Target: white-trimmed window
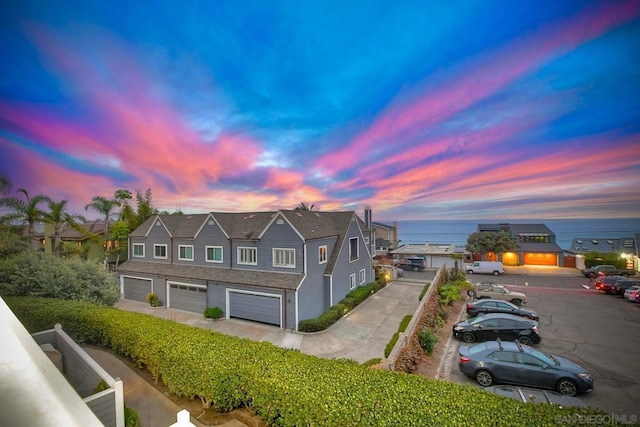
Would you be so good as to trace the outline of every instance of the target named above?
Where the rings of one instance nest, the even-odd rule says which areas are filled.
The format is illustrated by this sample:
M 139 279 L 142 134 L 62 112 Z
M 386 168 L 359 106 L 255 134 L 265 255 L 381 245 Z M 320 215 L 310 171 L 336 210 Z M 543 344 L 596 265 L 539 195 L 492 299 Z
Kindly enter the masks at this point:
M 360 284 L 364 284 L 366 279 L 366 274 L 365 269 L 361 269 L 359 272 L 359 282 Z
M 167 259 L 167 245 L 165 244 L 154 244 L 154 258 Z
M 274 248 L 272 251 L 273 257 L 273 266 L 276 267 L 291 268 L 295 268 L 296 264 L 295 255 L 295 249 Z
M 349 247 L 350 261 L 355 261 L 359 259 L 359 246 L 358 239 L 359 238 L 355 237 L 349 239 Z
M 194 248 L 193 245 L 179 245 L 178 248 L 178 259 L 180 260 L 193 261 L 193 252 Z
M 328 252 L 327 245 L 324 245 L 319 247 L 319 264 L 322 264 L 327 263 L 327 256 Z
M 257 248 L 253 247 L 238 247 L 237 254 L 238 254 L 237 263 L 247 265 L 257 265 Z
M 351 274 L 349 277 L 349 286 L 350 290 L 353 290 L 356 286 L 356 276 L 355 274 Z
M 223 247 L 221 246 L 206 246 L 205 249 L 206 256 L 205 261 L 207 262 L 222 263 L 223 261 Z
M 133 245 L 133 249 L 132 254 L 133 252 L 133 257 L 145 257 L 145 244 L 141 243 L 134 243 Z

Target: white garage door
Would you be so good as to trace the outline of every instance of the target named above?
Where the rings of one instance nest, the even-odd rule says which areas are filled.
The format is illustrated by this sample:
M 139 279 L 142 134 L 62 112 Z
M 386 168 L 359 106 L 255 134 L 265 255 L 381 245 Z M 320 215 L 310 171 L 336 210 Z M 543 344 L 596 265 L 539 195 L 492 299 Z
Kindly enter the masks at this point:
M 206 308 L 207 298 L 206 287 L 179 283 L 173 283 L 169 282 L 169 301 L 170 307 L 187 311 L 203 313 Z
M 233 291 L 229 291 L 229 317 L 240 318 L 270 324 L 281 326 L 281 299 L 278 295 L 260 294 L 248 293 Z
M 152 292 L 152 280 L 148 279 L 135 278 L 129 277 L 123 277 L 124 297 L 125 299 L 142 302 L 147 302 L 147 294 Z

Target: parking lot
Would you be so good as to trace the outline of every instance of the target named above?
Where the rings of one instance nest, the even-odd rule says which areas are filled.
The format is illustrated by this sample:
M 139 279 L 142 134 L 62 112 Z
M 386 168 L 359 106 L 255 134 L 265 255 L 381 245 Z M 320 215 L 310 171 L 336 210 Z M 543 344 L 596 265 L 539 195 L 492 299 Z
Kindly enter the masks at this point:
M 640 304 L 627 301 L 617 296 L 606 295 L 591 289 L 584 289 L 581 285 L 588 284 L 588 280 L 578 276 L 527 276 L 506 274 L 498 278 L 477 275 L 468 277 L 473 281 L 493 281 L 507 284 L 520 283 L 509 287 L 515 290 L 526 293 L 529 299 L 527 307 L 535 310 L 540 314 L 539 330 L 543 340 L 536 348 L 542 351 L 563 356 L 580 364 L 592 372 L 594 379 L 594 392 L 579 396 L 587 405 L 599 408 L 611 414 L 626 415 L 628 419 L 640 419 Z M 476 383 L 459 372 L 457 364 L 457 349 L 460 344 L 454 340 L 454 351 L 450 352 L 451 361 L 450 380 L 479 387 Z

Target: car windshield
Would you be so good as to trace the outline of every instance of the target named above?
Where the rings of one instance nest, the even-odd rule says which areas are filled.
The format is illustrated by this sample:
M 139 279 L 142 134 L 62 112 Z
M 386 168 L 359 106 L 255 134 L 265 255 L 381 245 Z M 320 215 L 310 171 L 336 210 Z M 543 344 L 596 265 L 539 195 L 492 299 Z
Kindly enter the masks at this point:
M 531 355 L 539 359 L 548 365 L 552 365 L 556 366 L 560 364 L 559 363 L 558 361 L 554 356 L 550 354 L 546 354 L 536 350 L 532 349 L 531 351 Z

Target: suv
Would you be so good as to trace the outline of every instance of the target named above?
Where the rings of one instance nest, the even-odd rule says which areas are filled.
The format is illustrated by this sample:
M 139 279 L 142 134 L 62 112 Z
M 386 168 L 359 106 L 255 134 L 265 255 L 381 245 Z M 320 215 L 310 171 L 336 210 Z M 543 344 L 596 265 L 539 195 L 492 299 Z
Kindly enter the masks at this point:
M 409 270 L 418 271 L 424 270 L 425 266 L 425 259 L 418 257 L 409 257 L 411 258 L 406 258 L 398 263 L 398 266 L 405 270 Z
M 527 297 L 524 293 L 511 291 L 501 284 L 493 283 L 478 283 L 473 285 L 473 289 L 467 292 L 468 296 L 478 299 L 498 299 L 508 301 L 518 306 L 520 306 L 527 303 Z

